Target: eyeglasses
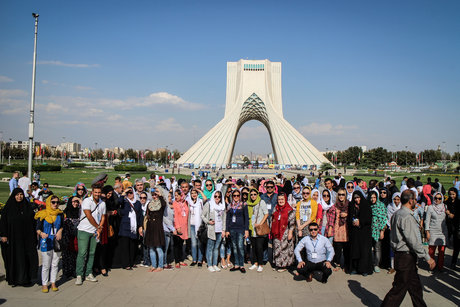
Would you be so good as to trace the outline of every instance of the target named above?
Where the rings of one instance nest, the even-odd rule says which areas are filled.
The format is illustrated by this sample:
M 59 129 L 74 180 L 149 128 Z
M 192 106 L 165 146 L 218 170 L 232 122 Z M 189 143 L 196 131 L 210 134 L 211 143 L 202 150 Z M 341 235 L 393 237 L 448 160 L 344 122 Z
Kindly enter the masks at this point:
M 147 197 L 140 197 L 140 199 L 147 199 Z
M 310 232 L 313 231 L 318 231 L 318 228 L 310 228 L 309 230 Z
M 345 196 L 347 194 L 341 193 L 339 193 L 338 196 Z
M 58 204 L 60 202 L 56 201 L 51 201 L 51 204 Z
M 259 194 L 255 193 L 252 193 L 249 195 L 253 196 L 257 196 Z

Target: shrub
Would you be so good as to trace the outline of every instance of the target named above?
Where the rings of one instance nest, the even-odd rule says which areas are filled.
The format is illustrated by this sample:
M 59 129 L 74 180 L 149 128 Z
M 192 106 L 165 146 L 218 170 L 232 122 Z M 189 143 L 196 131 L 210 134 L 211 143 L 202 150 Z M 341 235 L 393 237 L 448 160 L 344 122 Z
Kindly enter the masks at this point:
M 10 165 L 7 165 L 3 167 L 3 171 L 6 172 L 10 172 L 19 171 L 21 173 L 25 171 L 27 171 L 27 165 L 21 165 L 14 164 Z
M 66 166 L 69 168 L 85 168 L 86 166 L 86 164 L 84 163 L 70 163 Z
M 34 171 L 61 171 L 61 166 L 59 165 L 36 165 L 32 167 Z M 18 171 L 20 172 L 27 171 L 27 165 L 16 165 L 12 164 L 14 165 L 8 165 L 4 166 L 3 171 L 6 172 L 11 172 Z
M 121 165 L 116 165 L 114 168 L 115 171 L 147 171 L 147 167 L 144 165 L 132 164 L 134 165 L 128 164 L 119 164 Z

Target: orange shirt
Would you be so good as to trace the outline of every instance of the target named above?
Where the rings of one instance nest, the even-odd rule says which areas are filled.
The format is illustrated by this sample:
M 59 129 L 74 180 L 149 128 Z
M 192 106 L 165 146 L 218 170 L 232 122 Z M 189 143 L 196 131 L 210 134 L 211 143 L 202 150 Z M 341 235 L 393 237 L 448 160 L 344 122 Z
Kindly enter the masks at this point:
M 183 203 L 176 201 L 173 202 L 174 216 L 174 228 L 182 233 L 180 237 L 185 240 L 188 239 L 188 218 L 189 210 L 186 200 L 185 202 L 185 199 Z

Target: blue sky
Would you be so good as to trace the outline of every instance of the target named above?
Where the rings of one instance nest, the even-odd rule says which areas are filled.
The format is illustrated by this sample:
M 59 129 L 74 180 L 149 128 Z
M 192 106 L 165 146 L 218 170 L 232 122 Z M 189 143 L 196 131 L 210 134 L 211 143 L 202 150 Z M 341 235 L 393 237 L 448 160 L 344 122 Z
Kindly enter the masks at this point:
M 460 82 L 460 1 L 366 1 L 72 1 L 0 1 L 0 128 L 4 139 L 26 139 L 31 86 L 33 39 L 33 12 L 40 13 L 36 98 L 36 141 L 55 144 L 72 140 L 88 147 L 110 147 L 116 145 L 141 149 L 167 145 L 182 151 L 187 149 L 223 117 L 225 100 L 226 62 L 242 59 L 265 59 L 282 62 L 283 107 L 285 118 L 319 149 L 344 149 L 351 145 L 383 146 L 391 150 L 403 149 L 406 145 L 414 151 L 443 145 L 448 152 L 455 152 L 459 143 Z M 259 122 L 249 122 L 241 128 L 234 153 L 269 153 L 271 149 L 268 132 Z

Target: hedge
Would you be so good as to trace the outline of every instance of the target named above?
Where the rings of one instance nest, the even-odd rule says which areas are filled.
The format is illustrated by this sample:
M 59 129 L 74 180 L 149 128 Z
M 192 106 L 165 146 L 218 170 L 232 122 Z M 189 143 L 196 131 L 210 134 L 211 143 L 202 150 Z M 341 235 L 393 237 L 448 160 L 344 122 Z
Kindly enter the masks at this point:
M 70 163 L 66 166 L 69 168 L 85 168 L 87 165 L 84 163 Z
M 37 166 L 33 166 L 33 170 L 36 171 L 61 171 L 61 166 L 57 165 L 35 165 Z M 12 164 L 14 165 L 7 165 L 3 167 L 3 171 L 8 172 L 15 172 L 13 171 L 26 172 L 27 170 L 27 165 L 16 165 Z
M 144 165 L 135 165 L 119 164 L 121 165 L 116 165 L 114 168 L 115 171 L 147 171 L 147 167 Z

